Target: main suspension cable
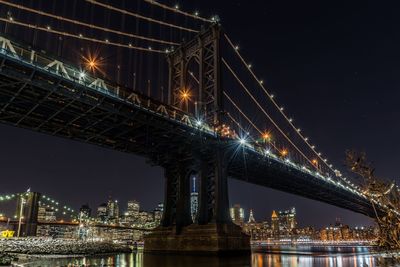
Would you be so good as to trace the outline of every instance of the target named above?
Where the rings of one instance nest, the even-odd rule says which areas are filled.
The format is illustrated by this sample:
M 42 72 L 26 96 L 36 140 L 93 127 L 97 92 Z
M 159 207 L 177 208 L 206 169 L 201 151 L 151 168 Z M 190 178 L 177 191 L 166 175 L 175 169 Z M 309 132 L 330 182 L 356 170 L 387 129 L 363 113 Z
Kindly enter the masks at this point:
M 17 20 L 11 19 L 13 20 L 2 18 L 0 18 L 0 21 L 32 29 L 34 29 L 42 31 L 60 35 L 74 38 L 93 42 L 98 43 L 120 47 L 142 51 L 165 54 L 167 52 L 160 50 L 147 48 L 135 46 L 130 44 L 126 45 L 125 44 L 117 43 L 106 40 L 101 40 L 84 36 L 56 30 L 54 30 L 49 27 L 42 27 L 35 25 L 30 24 L 16 21 Z
M 39 15 L 45 16 L 62 21 L 86 27 L 93 29 L 125 36 L 138 39 L 164 44 L 173 45 L 179 45 L 178 43 L 172 42 L 167 41 L 149 37 L 133 34 L 120 31 L 106 28 L 91 24 L 86 23 L 71 19 L 56 15 L 48 13 L 34 9 L 24 6 L 6 1 L 2 0 L 0 0 L 0 3 L 3 4 L 22 10 L 38 14 Z
M 143 0 L 146 2 L 150 4 L 155 5 L 164 9 L 177 13 L 190 17 L 196 19 L 211 23 L 215 21 L 208 19 L 207 19 L 198 15 L 197 12 L 195 14 L 191 14 L 180 10 L 181 9 L 171 7 L 164 4 L 158 2 L 154 0 Z
M 199 31 L 192 29 L 173 24 L 155 19 L 144 16 L 133 12 L 122 9 L 106 4 L 99 2 L 95 0 L 85 0 L 88 2 L 92 4 L 97 5 L 110 10 L 141 19 L 154 23 L 160 24 L 161 25 L 169 27 L 196 33 Z

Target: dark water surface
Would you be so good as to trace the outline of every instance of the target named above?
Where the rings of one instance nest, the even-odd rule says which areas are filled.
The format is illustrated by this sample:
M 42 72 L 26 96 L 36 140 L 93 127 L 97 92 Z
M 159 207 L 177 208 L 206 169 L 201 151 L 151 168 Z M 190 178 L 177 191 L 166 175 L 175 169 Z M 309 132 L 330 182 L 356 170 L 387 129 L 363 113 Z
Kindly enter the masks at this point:
M 269 266 L 278 267 L 295 267 L 316 266 L 331 267 L 335 266 L 340 267 L 354 267 L 358 266 L 367 267 L 371 267 L 378 266 L 377 253 L 370 248 L 364 247 L 314 247 L 308 246 L 301 247 L 279 246 L 272 247 L 256 248 L 252 254 L 247 256 L 214 257 L 196 256 L 149 255 L 141 252 L 129 254 L 108 255 L 89 257 L 61 258 L 38 258 L 34 257 L 24 258 L 21 257 L 17 266 L 42 267 L 73 266 L 104 266 L 137 267 L 157 267 L 161 266 L 172 267 L 220 267 L 224 266 L 243 267 L 265 267 Z

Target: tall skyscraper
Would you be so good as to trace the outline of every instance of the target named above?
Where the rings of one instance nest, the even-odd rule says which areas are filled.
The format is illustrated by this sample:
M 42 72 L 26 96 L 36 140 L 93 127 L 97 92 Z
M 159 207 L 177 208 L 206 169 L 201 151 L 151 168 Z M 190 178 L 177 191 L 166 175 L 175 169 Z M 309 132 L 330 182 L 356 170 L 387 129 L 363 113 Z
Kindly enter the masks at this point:
M 99 206 L 97 210 L 97 218 L 98 222 L 102 223 L 106 223 L 108 220 L 107 209 L 107 205 L 108 204 L 104 203 L 100 205 Z
M 240 205 L 239 204 L 235 204 L 231 209 L 230 207 L 230 215 L 233 222 L 234 223 L 238 225 L 243 226 L 244 220 L 244 209 L 240 207 Z
M 193 181 L 191 196 L 190 200 L 191 202 L 191 213 L 192 221 L 195 222 L 196 220 L 198 209 L 198 193 L 196 190 L 196 177 L 193 177 Z
M 250 209 L 249 220 L 248 218 L 248 223 L 255 223 L 256 222 L 254 216 L 253 211 L 254 210 Z
M 154 209 L 154 220 L 156 223 L 156 225 L 159 225 L 162 219 L 163 211 L 164 207 L 163 203 L 159 203 L 156 209 Z
M 138 221 L 139 220 L 140 204 L 138 201 L 134 200 L 130 200 L 127 204 L 127 211 L 126 220 L 127 222 L 132 224 Z
M 91 216 L 91 210 L 88 204 L 83 204 L 85 205 L 82 205 L 79 211 L 79 220 L 81 221 L 85 221 L 89 220 L 89 219 Z
M 116 223 L 118 223 L 119 219 L 119 208 L 118 201 L 116 200 L 112 200 L 110 197 L 109 200 L 107 204 L 107 214 L 109 222 Z
M 275 210 L 272 211 L 271 220 L 271 226 L 273 234 L 274 235 L 279 235 L 279 218 Z
M 297 226 L 296 215 L 296 211 L 295 207 L 294 207 L 289 210 L 283 211 L 279 211 L 279 226 L 281 231 L 290 231 L 296 228 Z

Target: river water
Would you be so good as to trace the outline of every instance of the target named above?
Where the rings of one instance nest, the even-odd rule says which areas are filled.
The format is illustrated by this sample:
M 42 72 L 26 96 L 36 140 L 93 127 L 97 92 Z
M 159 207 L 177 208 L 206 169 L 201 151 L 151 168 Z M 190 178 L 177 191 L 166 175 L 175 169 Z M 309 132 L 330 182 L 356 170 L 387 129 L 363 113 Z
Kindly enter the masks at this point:
M 236 267 L 306 267 L 310 266 L 337 267 L 371 267 L 378 266 L 379 256 L 371 248 L 365 247 L 300 247 L 280 246 L 278 247 L 268 247 L 256 248 L 251 255 L 245 256 L 216 257 L 196 256 L 149 255 L 141 252 L 128 254 L 124 254 L 68 258 L 54 258 L 48 257 L 44 258 L 30 257 L 29 258 L 21 257 L 18 262 L 18 266 L 38 267 L 79 266 L 108 266 L 131 267 L 219 267 L 231 266 Z M 387 266 L 394 266 L 390 264 Z

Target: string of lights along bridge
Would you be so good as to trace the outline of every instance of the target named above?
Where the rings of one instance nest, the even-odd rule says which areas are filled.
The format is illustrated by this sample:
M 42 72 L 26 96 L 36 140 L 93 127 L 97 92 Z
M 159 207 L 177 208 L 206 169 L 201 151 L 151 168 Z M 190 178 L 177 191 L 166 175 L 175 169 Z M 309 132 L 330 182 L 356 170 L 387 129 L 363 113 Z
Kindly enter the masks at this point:
M 178 4 L 174 6 L 154 0 L 109 2 L 98 0 L 52 1 L 51 6 L 44 0 L 18 2 L 10 0 L 0 0 L 2 7 L 0 14 L 0 24 L 3 28 L 0 43 L 3 54 L 42 71 L 46 71 L 99 92 L 117 100 L 154 113 L 190 127 L 195 131 L 217 138 L 230 140 L 241 149 L 247 150 L 310 175 L 341 189 L 366 199 L 360 187 L 344 176 L 315 145 L 283 107 L 261 77 L 257 75 L 253 64 L 244 55 L 245 49 L 240 47 L 220 25 L 222 23 L 217 15 L 203 16 L 201 11 L 184 11 Z M 218 26 L 214 34 L 221 34 L 222 38 L 218 39 L 218 52 L 211 47 L 205 47 L 201 55 L 202 60 L 209 62 L 216 53 L 222 59 L 218 64 L 218 77 L 223 77 L 223 87 L 220 96 L 205 97 L 199 94 L 199 90 L 210 90 L 217 77 L 207 64 L 198 64 L 199 55 L 186 58 L 180 45 L 191 45 L 197 37 L 201 39 L 212 26 Z M 51 122 L 57 123 L 57 117 L 75 102 L 71 102 L 33 128 L 37 130 Z M 70 121 L 52 134 L 55 135 L 76 124 L 81 117 Z M 35 104 L 28 113 L 12 124 L 18 125 L 36 112 Z M 42 201 L 58 210 L 59 205 L 47 196 Z M 177 63 L 172 61 L 177 58 L 184 60 L 184 74 Z M 179 77 L 184 77 L 185 85 L 173 88 Z M 100 133 L 85 140 L 91 141 L 112 129 L 103 129 Z M 10 105 L 1 106 L 0 115 L 6 112 Z M 176 76 L 168 74 L 168 67 L 174 69 Z M 221 111 L 212 106 L 213 101 L 219 103 Z M 212 113 L 218 114 L 218 119 L 209 119 Z M 385 206 L 375 201 L 376 205 Z
M 43 194 L 38 201 L 38 205 L 41 206 L 45 207 L 53 211 L 63 217 L 67 216 L 71 218 L 76 218 L 77 216 L 77 212 L 70 206 L 72 205 L 67 205 L 63 204 L 57 200 L 52 198 L 47 195 Z M 25 199 L 29 197 L 29 194 L 30 190 L 26 191 L 28 192 L 16 193 L 0 195 L 0 203 L 4 202 L 8 202 L 15 201 L 19 202 L 22 200 L 20 199 Z M 19 216 L 15 215 L 15 218 Z

